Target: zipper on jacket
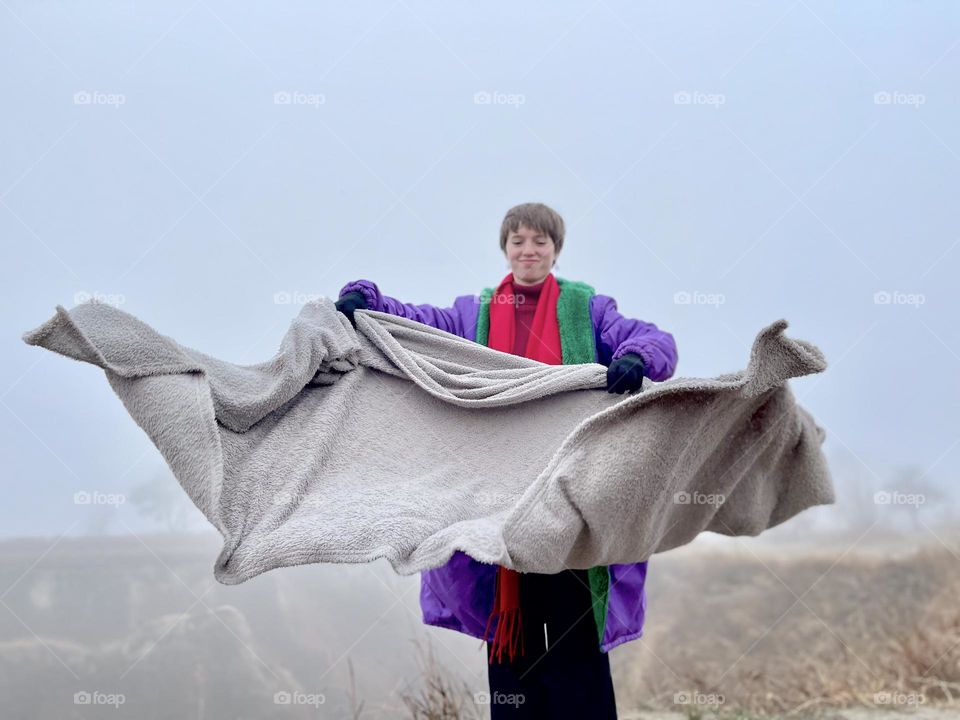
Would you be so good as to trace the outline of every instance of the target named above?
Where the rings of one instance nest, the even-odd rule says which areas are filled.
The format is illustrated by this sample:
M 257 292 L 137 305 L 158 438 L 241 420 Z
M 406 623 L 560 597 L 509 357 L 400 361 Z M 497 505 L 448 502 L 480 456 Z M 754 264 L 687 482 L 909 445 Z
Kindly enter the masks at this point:
M 546 622 L 543 624 L 544 634 L 545 650 L 547 650 L 549 646 L 548 643 L 547 624 Z

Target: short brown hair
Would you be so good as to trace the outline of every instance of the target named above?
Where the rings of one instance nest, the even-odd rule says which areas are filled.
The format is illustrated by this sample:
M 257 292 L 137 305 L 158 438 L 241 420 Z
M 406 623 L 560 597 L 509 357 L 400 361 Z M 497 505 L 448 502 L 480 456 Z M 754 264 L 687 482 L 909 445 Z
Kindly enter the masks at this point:
M 512 208 L 506 213 L 501 227 L 500 238 L 500 249 L 505 252 L 507 239 L 510 233 L 516 231 L 523 225 L 549 235 L 554 242 L 556 255 L 559 255 L 563 244 L 565 232 L 565 225 L 562 217 L 553 209 L 542 203 L 523 203 Z

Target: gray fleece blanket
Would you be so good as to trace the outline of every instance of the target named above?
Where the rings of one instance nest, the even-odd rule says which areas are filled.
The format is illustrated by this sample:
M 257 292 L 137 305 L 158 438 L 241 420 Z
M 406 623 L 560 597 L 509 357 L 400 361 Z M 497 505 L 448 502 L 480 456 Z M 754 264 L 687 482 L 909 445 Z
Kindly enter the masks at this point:
M 825 433 L 791 395 L 787 380 L 826 369 L 824 355 L 811 343 L 785 337 L 786 320 L 775 321 L 756 335 L 746 369 L 712 378 L 675 378 L 658 384 L 645 379 L 642 392 L 620 396 L 605 392 L 606 367 L 598 364 L 550 365 L 503 353 L 407 319 L 373 311 L 356 312 L 356 331 L 325 297 L 302 306 L 272 359 L 255 365 L 235 365 L 182 345 L 126 312 L 95 300 L 64 310 L 22 337 L 26 342 L 103 368 L 112 388 L 161 453 L 186 493 L 222 535 L 225 543 L 214 567 L 218 581 L 235 585 L 273 568 L 308 563 L 364 563 L 385 556 L 400 575 L 444 565 L 454 551 L 524 572 L 553 573 L 566 568 L 637 562 L 692 541 L 702 531 L 754 536 L 812 506 L 834 502 L 833 486 L 821 447 Z

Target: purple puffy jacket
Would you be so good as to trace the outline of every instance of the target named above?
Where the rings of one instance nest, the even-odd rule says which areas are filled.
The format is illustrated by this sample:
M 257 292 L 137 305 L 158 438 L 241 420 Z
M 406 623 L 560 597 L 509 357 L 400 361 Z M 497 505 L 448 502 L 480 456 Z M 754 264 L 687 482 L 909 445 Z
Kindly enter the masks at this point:
M 495 623 L 491 626 L 488 637 L 484 637 L 487 620 L 493 607 L 496 565 L 481 563 L 457 550 L 444 566 L 421 573 L 420 604 L 424 623 L 451 629 L 488 641 L 493 639 Z M 589 302 L 596 340 L 596 362 L 606 365 L 627 353 L 638 353 L 644 361 L 647 376 L 655 382 L 671 378 L 675 370 L 678 356 L 674 337 L 651 323 L 625 317 L 618 312 L 615 300 L 610 296 L 594 294 Z M 363 293 L 370 309 L 408 318 L 476 342 L 476 327 L 480 304 L 479 294 L 458 296 L 451 307 L 439 308 L 429 304 L 410 304 L 382 294 L 374 282 L 362 279 L 347 283 L 340 291 L 339 296 L 356 291 Z M 648 561 L 638 563 L 609 565 L 610 578 L 604 630 L 600 648 L 603 652 L 642 635 L 646 605 L 645 583 Z

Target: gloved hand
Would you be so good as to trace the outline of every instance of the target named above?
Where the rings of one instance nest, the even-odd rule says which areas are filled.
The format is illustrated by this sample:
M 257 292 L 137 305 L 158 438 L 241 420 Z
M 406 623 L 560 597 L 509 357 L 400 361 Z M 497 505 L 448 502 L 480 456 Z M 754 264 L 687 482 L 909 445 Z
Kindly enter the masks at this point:
M 353 312 L 357 309 L 369 309 L 366 299 L 363 293 L 359 291 L 354 291 L 345 294 L 336 301 L 335 305 L 336 309 L 344 314 L 349 320 L 352 326 L 356 329 L 356 324 Z
M 622 394 L 628 391 L 640 391 L 645 371 L 645 365 L 641 356 L 635 353 L 627 353 L 613 361 L 608 368 L 607 377 L 607 392 Z

